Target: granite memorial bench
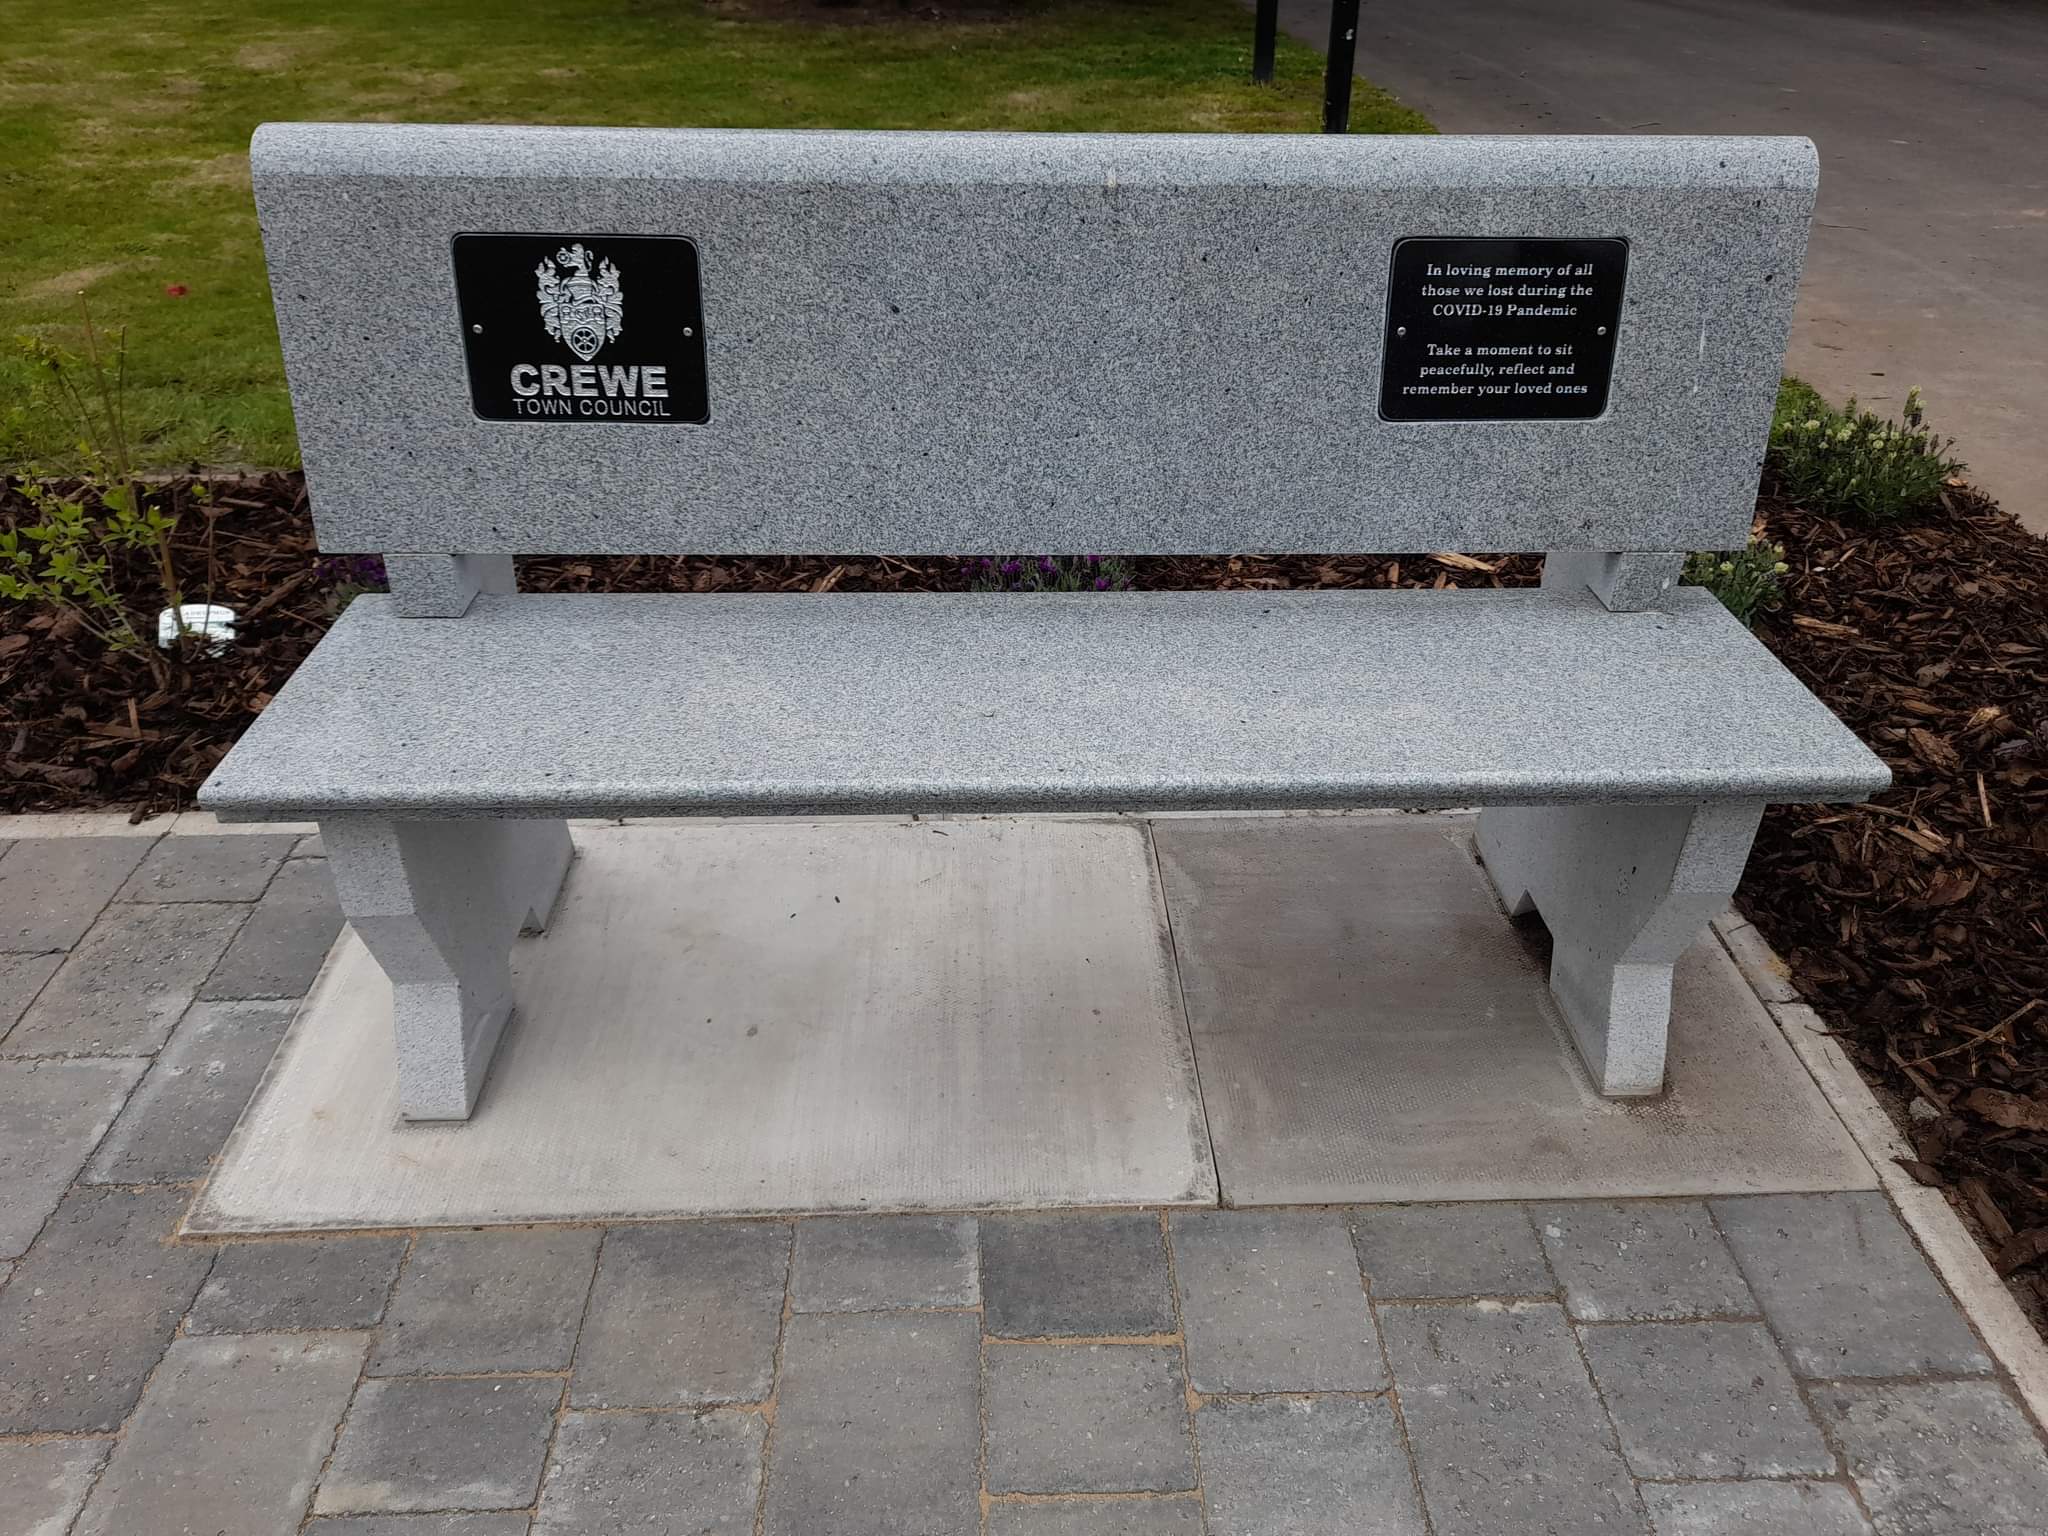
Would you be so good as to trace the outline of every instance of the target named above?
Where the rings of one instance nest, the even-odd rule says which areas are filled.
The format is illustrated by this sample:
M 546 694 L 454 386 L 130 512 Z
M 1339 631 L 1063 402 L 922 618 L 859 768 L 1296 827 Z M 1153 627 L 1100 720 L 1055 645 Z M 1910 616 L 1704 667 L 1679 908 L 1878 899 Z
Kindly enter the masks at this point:
M 1766 803 L 1863 799 L 1887 770 L 1705 591 L 1676 587 L 1683 551 L 1744 544 L 1816 188 L 1815 152 L 1804 139 L 1063 136 L 284 125 L 258 131 L 253 173 L 316 528 L 325 550 L 385 553 L 391 594 L 357 598 L 206 784 L 199 799 L 225 820 L 317 819 L 349 921 L 393 981 L 402 1113 L 419 1120 L 467 1118 L 511 1007 L 510 946 L 545 921 L 573 857 L 569 817 L 1479 806 L 1478 847 L 1509 912 L 1539 911 L 1554 937 L 1551 987 L 1601 1093 L 1661 1090 L 1673 961 L 1730 897 Z M 515 553 L 1402 552 L 1548 550 L 1541 590 L 829 595 L 518 595 Z

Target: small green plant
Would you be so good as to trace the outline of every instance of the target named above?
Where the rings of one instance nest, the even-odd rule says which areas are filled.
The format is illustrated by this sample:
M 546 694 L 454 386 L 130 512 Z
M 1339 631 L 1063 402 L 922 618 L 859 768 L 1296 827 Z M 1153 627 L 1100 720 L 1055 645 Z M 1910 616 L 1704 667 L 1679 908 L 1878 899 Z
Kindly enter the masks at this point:
M 1842 410 L 1830 407 L 1810 387 L 1789 379 L 1781 389 L 1771 432 L 1769 461 L 1785 494 L 1809 510 L 1862 523 L 1881 523 L 1926 513 L 1937 505 L 1943 485 L 1965 466 L 1952 453 L 1953 443 L 1928 429 L 1919 389 L 1908 392 L 1902 421 L 1892 422 L 1860 408 L 1853 397 Z
M 1743 551 L 1722 553 L 1700 552 L 1689 555 L 1682 576 L 1682 584 L 1708 588 L 1745 627 L 1753 627 L 1759 615 L 1776 607 L 1782 595 L 1783 578 L 1789 571 L 1782 546 L 1754 539 Z
M 113 556 L 138 553 L 154 567 L 163 605 L 176 613 L 183 600 L 170 541 L 178 520 L 143 488 L 137 470 L 125 410 L 126 329 L 116 333 L 107 359 L 84 296 L 80 296 L 84 357 L 72 357 L 41 336 L 19 337 L 19 349 L 39 370 L 76 431 L 81 470 L 61 491 L 45 476 L 27 474 L 20 485 L 34 518 L 0 531 L 0 598 L 51 607 L 68 613 L 112 651 L 140 653 L 161 680 L 165 664 L 136 628 L 128 606 L 113 580 Z

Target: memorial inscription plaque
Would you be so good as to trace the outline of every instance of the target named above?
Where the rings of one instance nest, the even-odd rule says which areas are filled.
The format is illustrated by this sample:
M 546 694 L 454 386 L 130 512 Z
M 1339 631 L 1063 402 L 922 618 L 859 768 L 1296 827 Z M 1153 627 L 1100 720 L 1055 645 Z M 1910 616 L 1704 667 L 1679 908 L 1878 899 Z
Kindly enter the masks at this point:
M 1531 238 L 1411 238 L 1398 241 L 1393 252 L 1379 404 L 1382 419 L 1400 422 L 1557 419 L 1599 417 L 1606 407 L 1627 273 L 1628 242 L 1618 238 Z
M 709 414 L 698 255 L 686 237 L 473 233 L 454 236 L 452 257 L 472 406 L 481 419 L 511 421 L 611 421 L 669 425 L 706 422 Z

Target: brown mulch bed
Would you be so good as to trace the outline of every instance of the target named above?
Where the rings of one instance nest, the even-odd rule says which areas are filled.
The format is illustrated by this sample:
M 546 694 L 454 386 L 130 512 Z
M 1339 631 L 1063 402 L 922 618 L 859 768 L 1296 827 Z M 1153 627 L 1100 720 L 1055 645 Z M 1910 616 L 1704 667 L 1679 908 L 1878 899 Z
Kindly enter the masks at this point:
M 1908 1172 L 1957 1191 L 1995 1259 L 2040 1319 L 2048 1313 L 2048 765 L 2048 544 L 1985 501 L 1957 491 L 1939 514 L 1915 525 L 1870 531 L 1768 504 L 1765 517 L 1794 569 L 1784 610 L 1763 632 L 1773 651 L 1892 766 L 1895 786 L 1863 807 L 1776 806 L 1765 817 L 1739 903 L 1792 968 L 1795 984 L 1901 1116 L 1919 1156 Z
M 1919 1156 L 1909 1172 L 1953 1189 L 2036 1318 L 2048 1317 L 2048 544 L 1961 487 L 1931 518 L 1887 529 L 1848 528 L 1765 495 L 1758 516 L 1793 566 L 1785 605 L 1759 628 L 1765 642 L 1894 767 L 1895 787 L 1865 807 L 1774 807 L 1765 819 L 1739 902 L 1792 967 L 1795 981 L 1907 1126 Z M 296 474 L 218 483 L 204 505 L 179 481 L 164 492 L 184 508 L 178 539 L 189 599 L 224 602 L 242 613 L 240 639 L 227 657 L 179 656 L 162 684 L 137 657 L 109 657 L 72 625 L 0 604 L 0 808 L 16 811 L 122 807 L 141 812 L 182 808 L 223 752 L 309 650 L 364 572 L 358 561 L 317 557 Z M 965 590 L 972 574 L 956 559 L 817 558 L 554 558 L 521 562 L 521 587 L 533 590 Z M 1140 558 L 1127 563 L 1138 588 L 1523 586 L 1537 579 L 1535 556 Z M 18 518 L 25 507 L 12 485 L 0 490 L 0 522 Z M 124 590 L 147 591 L 146 570 L 124 571 Z

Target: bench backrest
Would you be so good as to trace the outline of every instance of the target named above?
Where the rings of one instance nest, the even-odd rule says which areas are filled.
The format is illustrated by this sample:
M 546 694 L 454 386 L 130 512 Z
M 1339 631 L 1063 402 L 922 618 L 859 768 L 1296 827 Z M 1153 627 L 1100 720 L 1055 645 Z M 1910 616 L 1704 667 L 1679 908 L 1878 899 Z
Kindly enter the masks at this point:
M 1814 199 L 1817 158 L 1806 139 L 956 134 L 270 124 L 252 145 L 256 192 L 317 530 L 328 550 L 506 553 L 1402 551 L 1733 548 L 1745 539 Z

